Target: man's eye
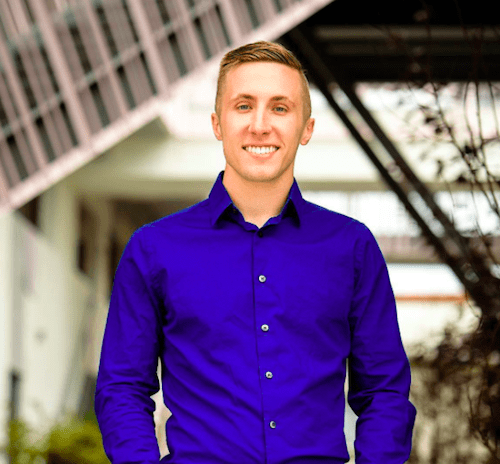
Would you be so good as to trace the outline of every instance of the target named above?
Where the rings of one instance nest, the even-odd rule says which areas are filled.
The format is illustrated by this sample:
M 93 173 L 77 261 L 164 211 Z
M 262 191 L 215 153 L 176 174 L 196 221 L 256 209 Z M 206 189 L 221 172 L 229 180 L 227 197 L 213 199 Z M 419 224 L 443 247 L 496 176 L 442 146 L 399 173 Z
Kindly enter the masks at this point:
M 246 104 L 241 104 L 243 105 L 239 105 L 238 104 L 237 109 L 240 109 L 245 110 L 250 108 L 250 106 Z
M 278 106 L 280 107 L 275 107 L 275 109 L 278 113 L 279 112 L 285 113 L 287 110 L 287 108 L 283 107 L 282 107 Z

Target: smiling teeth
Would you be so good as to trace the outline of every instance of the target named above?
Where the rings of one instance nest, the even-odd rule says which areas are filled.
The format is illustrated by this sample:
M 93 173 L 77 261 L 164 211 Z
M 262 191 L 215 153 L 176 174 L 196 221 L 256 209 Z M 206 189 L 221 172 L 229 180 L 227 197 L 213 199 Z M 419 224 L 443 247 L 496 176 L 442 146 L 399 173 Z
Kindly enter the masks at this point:
M 275 151 L 279 148 L 277 147 L 262 147 L 248 146 L 243 148 L 247 149 L 246 150 L 256 154 L 267 154 Z

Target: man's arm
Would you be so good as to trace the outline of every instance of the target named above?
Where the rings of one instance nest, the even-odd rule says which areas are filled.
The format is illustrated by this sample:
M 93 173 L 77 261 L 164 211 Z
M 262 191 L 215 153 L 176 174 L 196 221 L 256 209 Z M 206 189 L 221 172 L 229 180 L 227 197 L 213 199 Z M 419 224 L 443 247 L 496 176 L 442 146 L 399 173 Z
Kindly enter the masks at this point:
M 157 367 L 161 341 L 161 331 L 159 302 L 152 288 L 149 261 L 149 254 L 141 241 L 141 231 L 132 236 L 122 256 L 116 272 L 102 348 L 95 398 L 95 409 L 103 439 L 103 443 L 106 453 L 112 464 L 135 463 L 146 463 L 157 464 L 160 458 L 153 417 L 155 406 L 151 396 L 159 390 Z
M 349 389 L 348 400 L 351 407 L 358 416 L 355 445 L 357 464 L 402 464 L 408 459 L 411 450 L 412 434 L 416 411 L 408 399 L 410 384 L 410 366 L 402 345 L 397 319 L 395 302 L 385 262 L 373 235 L 364 226 L 355 250 L 355 280 L 354 296 L 350 315 L 351 337 L 351 354 L 349 360 Z

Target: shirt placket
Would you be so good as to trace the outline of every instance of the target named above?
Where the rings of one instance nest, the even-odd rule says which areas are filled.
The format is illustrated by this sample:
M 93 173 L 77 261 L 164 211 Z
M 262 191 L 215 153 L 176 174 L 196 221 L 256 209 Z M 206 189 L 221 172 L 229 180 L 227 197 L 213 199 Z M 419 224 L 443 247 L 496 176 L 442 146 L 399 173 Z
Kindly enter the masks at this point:
M 277 387 L 280 373 L 273 362 L 276 353 L 279 348 L 279 328 L 276 324 L 275 316 L 278 303 L 276 288 L 278 277 L 272 267 L 266 244 L 266 228 L 257 231 L 253 234 L 252 241 L 254 291 L 256 334 L 256 342 L 263 412 L 263 424 L 265 444 L 266 464 L 271 462 L 270 456 L 279 433 L 279 421 L 276 413 L 278 405 L 271 403 L 270 398 L 275 397 L 274 391 Z

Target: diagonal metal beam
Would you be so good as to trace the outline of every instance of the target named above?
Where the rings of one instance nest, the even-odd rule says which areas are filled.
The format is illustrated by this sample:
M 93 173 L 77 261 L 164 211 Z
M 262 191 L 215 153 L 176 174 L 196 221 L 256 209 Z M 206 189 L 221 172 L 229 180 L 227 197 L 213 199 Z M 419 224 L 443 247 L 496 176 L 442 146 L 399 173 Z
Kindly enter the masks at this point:
M 167 97 L 170 91 L 168 77 L 163 65 L 160 50 L 149 25 L 145 8 L 142 2 L 135 0 L 130 2 L 129 3 L 129 7 L 134 16 L 138 34 L 143 45 L 145 53 L 149 61 L 152 75 L 159 95 L 165 97 Z
M 120 115 L 121 117 L 127 113 L 128 109 L 116 72 L 111 54 L 107 48 L 104 33 L 99 25 L 99 21 L 96 12 L 93 7 L 90 0 L 83 0 L 82 5 L 87 17 L 89 27 L 91 31 L 97 47 L 97 49 L 103 61 L 103 65 L 109 78 L 112 92 L 117 104 Z
M 72 118 L 79 142 L 83 146 L 89 144 L 91 139 L 91 129 L 79 97 L 75 82 L 73 80 L 68 62 L 61 57 L 64 57 L 63 49 L 56 32 L 54 22 L 52 19 L 45 2 L 30 0 L 29 3 L 34 14 L 42 36 L 47 49 L 50 61 L 56 75 L 56 78 L 62 90 L 64 101 Z
M 340 84 L 326 64 L 318 49 L 312 45 L 307 33 L 295 28 L 284 37 L 284 41 L 290 41 L 299 52 L 313 81 L 354 138 L 370 159 L 388 186 L 394 191 L 409 213 L 421 229 L 422 233 L 433 246 L 440 257 L 452 270 L 487 317 L 495 317 L 500 303 L 499 282 L 490 272 L 486 258 L 471 247 L 469 241 L 458 232 L 451 221 L 436 203 L 432 193 L 416 175 L 355 94 L 350 85 Z M 329 87 L 333 82 L 337 82 L 365 122 L 377 137 L 397 167 L 399 172 L 387 168 L 362 135 L 352 120 L 335 100 Z M 433 231 L 427 222 L 409 199 L 409 192 L 415 192 L 427 207 L 445 231 L 445 236 L 441 237 Z

